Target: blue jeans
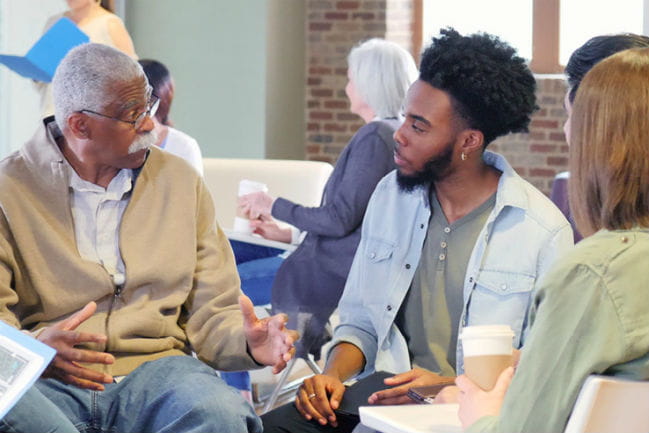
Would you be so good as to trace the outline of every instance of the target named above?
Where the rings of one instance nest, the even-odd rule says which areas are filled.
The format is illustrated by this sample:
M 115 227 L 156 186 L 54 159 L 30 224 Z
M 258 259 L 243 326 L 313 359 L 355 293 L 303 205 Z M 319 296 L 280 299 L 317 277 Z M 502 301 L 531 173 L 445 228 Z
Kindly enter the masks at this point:
M 0 431 L 12 433 L 30 433 L 34 432 L 43 433 L 79 433 L 73 423 L 57 408 L 55 404 L 42 394 L 36 387 L 32 387 L 21 397 L 15 405 L 5 416 L 0 422 Z
M 40 379 L 36 386 L 80 431 L 89 433 L 114 432 L 262 432 L 261 422 L 250 405 L 232 388 L 228 386 L 219 378 L 214 370 L 202 362 L 189 356 L 172 356 L 144 363 L 118 383 L 108 384 L 103 392 L 83 390 L 52 379 Z M 35 417 L 39 412 L 32 412 Z

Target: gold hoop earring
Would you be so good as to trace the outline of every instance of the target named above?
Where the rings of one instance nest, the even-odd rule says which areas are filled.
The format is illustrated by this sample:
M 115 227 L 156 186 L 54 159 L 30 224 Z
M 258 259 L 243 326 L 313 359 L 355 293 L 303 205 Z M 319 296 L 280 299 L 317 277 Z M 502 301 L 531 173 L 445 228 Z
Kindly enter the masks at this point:
M 463 151 L 461 154 L 461 159 L 462 161 L 466 161 L 467 157 L 465 153 Z

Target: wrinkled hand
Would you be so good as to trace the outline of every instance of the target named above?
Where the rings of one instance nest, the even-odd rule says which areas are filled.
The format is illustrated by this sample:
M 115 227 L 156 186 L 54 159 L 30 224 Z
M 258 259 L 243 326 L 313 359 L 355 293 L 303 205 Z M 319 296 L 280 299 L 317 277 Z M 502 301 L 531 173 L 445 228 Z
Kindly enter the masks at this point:
M 484 416 L 495 416 L 499 415 L 503 400 L 506 392 L 510 385 L 514 372 L 514 367 L 507 367 L 500 375 L 494 387 L 491 391 L 485 391 L 473 382 L 465 375 L 461 375 L 456 379 L 456 383 L 460 391 L 458 398 L 459 406 L 459 417 L 464 430 Z
M 418 368 L 415 368 L 410 371 L 393 376 L 384 380 L 384 384 L 395 387 L 373 393 L 368 399 L 369 404 L 391 405 L 408 404 L 413 402 L 407 395 L 408 390 L 413 387 L 434 385 L 441 382 L 452 380 L 452 378 L 444 377 L 426 370 Z
M 63 382 L 82 388 L 100 391 L 104 389 L 103 384 L 113 382 L 112 376 L 83 367 L 79 363 L 91 363 L 110 364 L 114 363 L 114 357 L 107 353 L 75 348 L 77 344 L 92 342 L 102 344 L 106 343 L 106 336 L 102 335 L 75 331 L 78 326 L 94 314 L 97 305 L 92 301 L 82 309 L 66 319 L 46 328 L 36 338 L 56 350 L 56 355 L 42 376 L 58 379 Z
M 238 300 L 244 321 L 244 331 L 249 349 L 250 353 L 257 362 L 264 365 L 273 366 L 273 373 L 276 374 L 283 370 L 288 362 L 293 356 L 295 352 L 294 342 L 298 340 L 299 336 L 297 332 L 293 330 L 288 330 L 285 326 L 288 319 L 285 314 L 280 314 L 259 320 L 254 311 L 254 307 L 250 299 L 244 295 L 240 295 Z
M 337 427 L 337 420 L 334 410 L 338 408 L 346 388 L 340 380 L 332 376 L 321 374 L 306 379 L 300 387 L 296 395 L 295 404 L 298 411 L 308 420 L 316 420 L 322 425 L 330 424 L 334 427 Z
M 260 218 L 260 216 L 265 215 L 270 216 L 272 207 L 274 200 L 274 198 L 264 192 L 260 191 L 241 196 L 238 200 L 238 211 L 246 215 L 248 219 L 253 220 Z
M 253 230 L 253 233 L 258 234 L 267 239 L 288 243 L 291 243 L 291 228 L 281 228 L 272 217 L 265 215 L 261 215 L 258 219 L 250 221 L 250 225 Z

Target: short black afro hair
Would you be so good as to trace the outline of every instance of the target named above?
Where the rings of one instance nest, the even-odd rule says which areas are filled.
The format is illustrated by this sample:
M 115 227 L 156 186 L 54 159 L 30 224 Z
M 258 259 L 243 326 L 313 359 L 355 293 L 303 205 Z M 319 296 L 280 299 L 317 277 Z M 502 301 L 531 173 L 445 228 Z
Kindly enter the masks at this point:
M 455 112 L 466 121 L 469 127 L 479 130 L 483 133 L 485 146 L 498 137 L 513 132 L 527 132 L 532 112 L 537 109 L 535 96 L 536 82 L 524 59 L 516 55 L 516 50 L 495 36 L 484 33 L 479 33 L 463 36 L 451 28 L 441 29 L 441 36 L 432 39 L 431 45 L 422 54 L 419 79 L 434 87 L 449 93 L 453 100 Z

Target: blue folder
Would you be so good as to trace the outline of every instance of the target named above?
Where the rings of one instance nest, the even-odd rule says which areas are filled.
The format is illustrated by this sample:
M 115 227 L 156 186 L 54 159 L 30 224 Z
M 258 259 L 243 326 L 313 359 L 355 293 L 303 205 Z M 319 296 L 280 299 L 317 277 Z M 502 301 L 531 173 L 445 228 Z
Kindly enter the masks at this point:
M 73 47 L 89 41 L 89 37 L 76 26 L 70 19 L 64 17 L 59 20 L 45 33 L 41 37 L 27 53 L 25 56 L 5 55 L 0 55 L 0 62 L 16 72 L 22 76 L 44 82 L 50 82 L 58 65 L 63 58 Z

